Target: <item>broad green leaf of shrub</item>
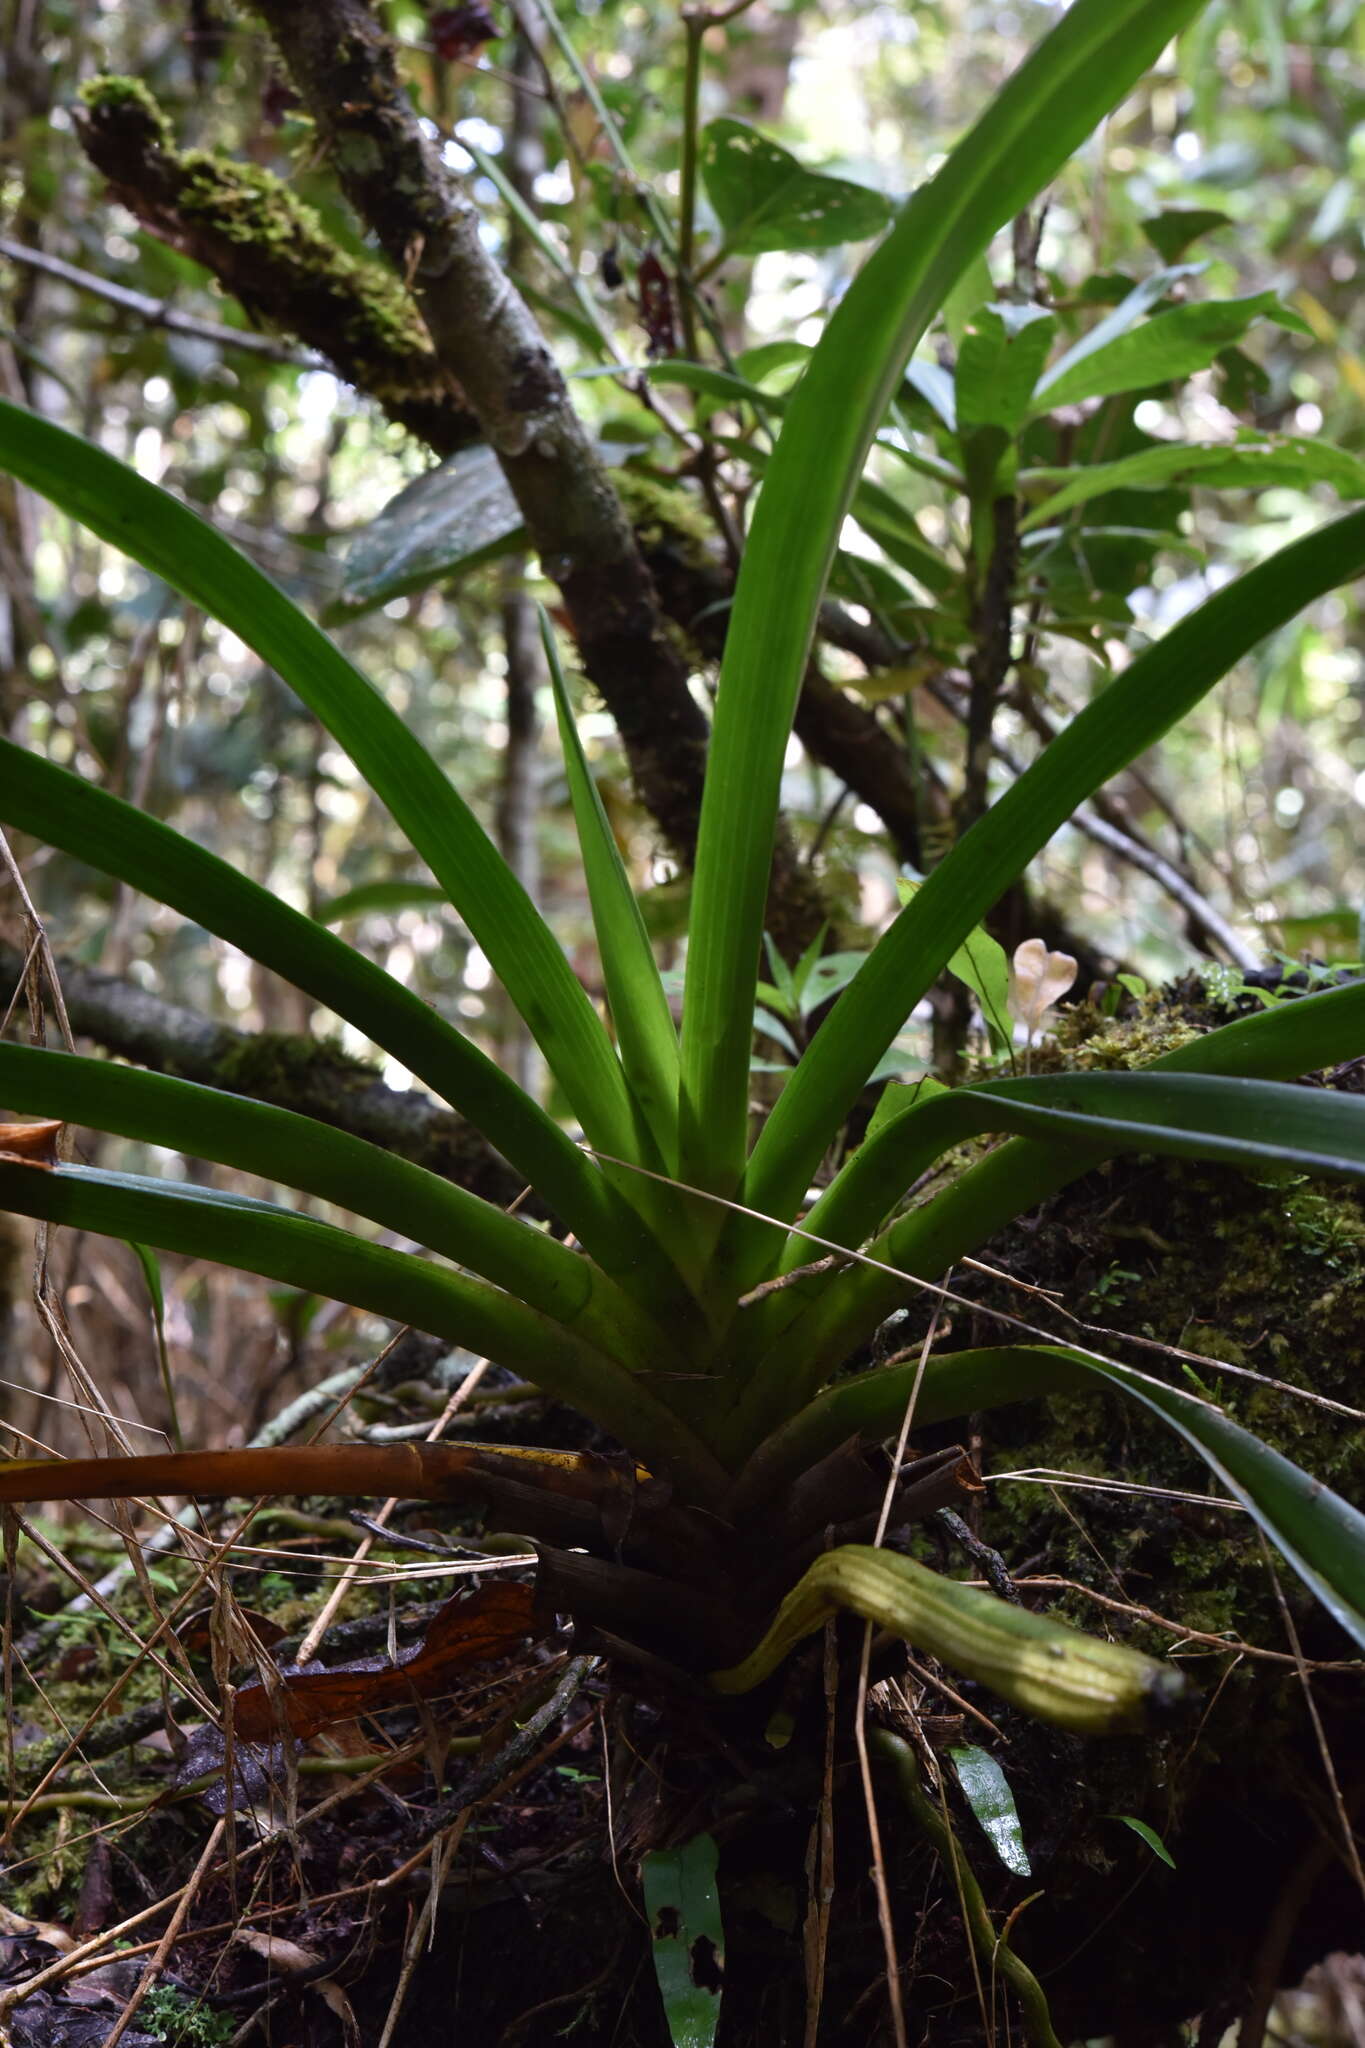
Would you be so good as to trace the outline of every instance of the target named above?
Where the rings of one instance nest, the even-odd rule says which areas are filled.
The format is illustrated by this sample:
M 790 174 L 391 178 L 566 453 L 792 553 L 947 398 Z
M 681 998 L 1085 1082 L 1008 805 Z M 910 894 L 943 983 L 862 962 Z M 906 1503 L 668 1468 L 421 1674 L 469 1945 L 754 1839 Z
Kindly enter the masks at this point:
M 710 122 L 701 136 L 700 167 L 709 198 L 723 229 L 725 247 L 731 253 L 753 255 L 766 251 L 826 248 L 876 236 L 891 220 L 892 204 L 880 193 L 851 181 L 806 170 L 795 156 L 747 124 L 730 118 Z
M 523 520 L 492 447 L 477 443 L 408 483 L 351 541 L 345 565 L 340 612 L 352 617 L 446 576 L 465 573 L 525 543 Z
M 1230 217 L 1225 211 L 1203 208 L 1167 208 L 1139 223 L 1141 232 L 1166 263 L 1174 263 L 1194 241 L 1221 228 L 1233 225 Z
M 1197 302 L 1167 310 L 1078 360 L 1066 357 L 1040 382 L 1035 395 L 1035 411 L 1046 411 L 1091 399 L 1168 383 L 1208 367 L 1225 347 L 1239 340 L 1256 320 L 1265 318 L 1307 333 L 1303 321 L 1282 304 L 1273 290 L 1233 300 Z
M 1231 442 L 1157 445 L 1108 463 L 1099 463 L 1079 471 L 1074 467 L 1036 468 L 1021 475 L 1020 486 L 1029 497 L 1053 483 L 1059 487 L 1022 518 L 1022 533 L 1048 524 L 1076 505 L 1118 490 L 1158 490 L 1183 483 L 1218 489 L 1247 489 L 1273 484 L 1301 486 L 1321 481 L 1349 500 L 1365 497 L 1365 460 L 1321 441 L 1248 433 Z
M 958 352 L 955 414 L 958 433 L 985 426 L 1002 428 L 1013 434 L 1027 416 L 1030 400 L 1056 331 L 1056 318 L 1038 306 L 987 305 L 975 314 Z

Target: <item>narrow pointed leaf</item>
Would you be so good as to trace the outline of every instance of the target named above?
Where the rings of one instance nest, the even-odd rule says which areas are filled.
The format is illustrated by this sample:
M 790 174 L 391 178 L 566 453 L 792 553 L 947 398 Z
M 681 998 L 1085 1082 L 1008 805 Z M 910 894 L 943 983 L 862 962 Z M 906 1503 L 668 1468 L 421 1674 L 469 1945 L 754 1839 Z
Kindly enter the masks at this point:
M 686 1176 L 727 1194 L 741 1175 L 746 1144 L 750 1014 L 784 750 L 826 576 L 867 451 L 914 348 L 954 283 L 998 229 L 1029 201 L 1197 10 L 1200 0 L 1076 0 L 934 177 L 916 193 L 839 304 L 796 389 L 765 479 L 745 553 L 725 652 L 700 830 L 683 1031 L 683 1157 Z M 890 1031 L 863 1068 L 866 1073 L 895 1034 Z
M 913 1182 L 952 1146 L 980 1133 L 1005 1131 L 1074 1149 L 1086 1161 L 1135 1150 L 1218 1161 L 1252 1170 L 1282 1167 L 1296 1172 L 1365 1179 L 1365 1098 L 1269 1081 L 1149 1068 L 1141 1071 L 1062 1074 L 960 1088 L 908 1105 L 863 1146 L 810 1217 L 810 1228 L 846 1242 L 849 1230 L 865 1236 Z
M 1051 482 L 1060 487 L 1032 507 L 1020 522 L 1021 533 L 1049 525 L 1075 506 L 1117 490 L 1163 489 L 1172 484 L 1194 484 L 1222 490 L 1255 488 L 1276 483 L 1301 486 L 1324 482 L 1348 500 L 1365 497 L 1365 460 L 1325 442 L 1247 433 L 1230 442 L 1158 445 L 1112 462 L 1076 467 L 1027 471 L 1020 479 L 1021 488 L 1031 497 Z
M 569 1331 L 517 1300 L 477 1281 L 266 1202 L 181 1184 L 75 1167 L 47 1171 L 0 1161 L 0 1208 L 228 1265 L 380 1314 L 458 1343 L 512 1368 L 588 1415 L 629 1444 L 656 1471 L 701 1487 L 701 1497 L 714 1496 L 721 1478 L 712 1458 L 681 1423 L 629 1373 Z
M 1082 363 L 1132 330 L 1176 285 L 1201 274 L 1208 266 L 1202 262 L 1171 264 L 1140 281 L 1086 333 L 1073 343 L 1039 381 L 1041 389 L 1069 374 Z
M 648 1274 L 668 1293 L 670 1266 L 635 1213 L 544 1110 L 475 1046 L 411 991 L 340 939 L 209 852 L 137 809 L 8 742 L 0 739 L 0 819 L 109 873 L 217 934 L 354 1024 L 476 1124 L 563 1217 L 604 1267 L 637 1280 Z
M 1302 321 L 1283 307 L 1274 291 L 1229 301 L 1201 301 L 1169 309 L 1068 364 L 1064 362 L 1039 382 L 1033 410 L 1043 412 L 1089 399 L 1166 384 L 1208 366 L 1224 347 L 1238 340 L 1257 319 L 1267 318 L 1302 329 Z
M 623 1076 L 605 1032 L 561 949 L 464 800 L 392 707 L 310 619 L 258 568 L 191 510 L 114 458 L 37 416 L 0 399 L 0 465 L 103 539 L 126 552 L 231 629 L 290 685 L 344 748 L 444 888 L 488 958 L 588 1131 L 604 1149 L 629 1152 L 634 1126 Z
M 807 1276 L 756 1305 L 744 1349 L 753 1362 L 749 1385 L 728 1427 L 736 1442 L 750 1448 L 814 1395 L 816 1389 L 904 1298 L 898 1272 L 932 1282 L 965 1254 L 975 1252 L 1004 1226 L 1108 1157 L 1105 1142 L 1086 1143 L 1074 1136 L 1062 1144 L 1016 1138 L 971 1166 L 934 1199 L 903 1216 L 869 1251 L 881 1265 Z M 1356 1055 L 1365 1027 L 1365 981 L 1291 1001 L 1195 1038 L 1135 1074 L 1102 1077 L 1116 1081 L 1196 1074 L 1237 1078 L 1297 1076 Z M 866 1237 L 903 1189 L 896 1143 L 878 1158 L 890 1121 L 855 1154 L 805 1221 L 823 1239 L 854 1245 Z M 1341 1123 L 1330 1108 L 1308 1113 L 1327 1121 L 1326 1142 L 1340 1150 L 1360 1121 Z M 809 1239 L 791 1237 L 782 1256 L 785 1270 L 810 1260 Z M 1331 1092 L 1324 1100 L 1345 1107 L 1357 1099 Z M 1295 1088 L 1287 1093 L 1312 1100 L 1318 1092 Z M 1149 1131 L 1133 1139 L 1157 1149 Z
M 66 1053 L 0 1042 L 0 1097 L 21 1112 L 55 1114 L 70 1121 L 231 1166 L 307 1192 L 418 1242 L 508 1291 L 568 1327 L 589 1312 L 594 1296 L 611 1300 L 609 1315 L 620 1320 L 619 1343 L 630 1330 L 652 1349 L 664 1341 L 657 1326 L 641 1318 L 591 1264 L 547 1235 L 397 1154 L 299 1114 L 182 1080 Z
M 541 631 L 553 687 L 561 742 L 608 999 L 623 1064 L 635 1099 L 651 1133 L 661 1162 L 676 1164 L 678 1039 L 640 908 L 582 748 L 552 633 L 542 613 Z
M 317 912 L 318 922 L 332 926 L 373 913 L 395 912 L 414 907 L 432 908 L 448 906 L 445 892 L 434 884 L 420 880 L 395 877 L 359 884 L 321 905 Z
M 1078 716 L 934 871 L 874 949 L 808 1050 L 759 1138 L 745 1183 L 745 1201 L 767 1214 L 791 1215 L 828 1141 L 871 1070 L 962 939 L 1076 808 L 1134 756 L 1156 742 L 1255 644 L 1314 599 L 1365 571 L 1365 512 L 1354 512 L 1317 530 L 1259 565 L 1187 616 Z M 750 1230 L 755 1259 L 764 1250 Z

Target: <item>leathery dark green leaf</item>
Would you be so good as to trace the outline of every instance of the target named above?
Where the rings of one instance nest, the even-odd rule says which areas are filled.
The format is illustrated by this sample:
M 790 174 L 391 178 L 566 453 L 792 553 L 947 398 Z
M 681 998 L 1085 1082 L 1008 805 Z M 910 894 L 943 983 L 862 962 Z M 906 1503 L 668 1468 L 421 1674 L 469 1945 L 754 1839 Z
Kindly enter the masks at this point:
M 104 451 L 21 408 L 0 399 L 0 467 L 27 483 L 101 538 L 126 552 L 229 627 L 291 686 L 345 749 L 440 882 L 486 954 L 590 1135 L 605 1149 L 633 1157 L 634 1120 L 622 1071 L 606 1034 L 565 955 L 469 807 L 392 706 L 276 584 L 198 515 Z

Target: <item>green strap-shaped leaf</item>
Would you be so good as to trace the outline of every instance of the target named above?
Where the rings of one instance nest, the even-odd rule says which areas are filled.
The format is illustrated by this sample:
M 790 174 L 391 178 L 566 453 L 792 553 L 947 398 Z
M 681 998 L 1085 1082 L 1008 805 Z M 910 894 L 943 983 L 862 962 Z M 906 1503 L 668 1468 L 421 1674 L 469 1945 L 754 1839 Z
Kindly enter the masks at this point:
M 321 905 L 316 914 L 319 922 L 332 926 L 376 912 L 394 912 L 413 907 L 446 906 L 445 892 L 436 885 L 417 879 L 394 877 L 359 884 Z
M 512 1368 L 601 1423 L 655 1469 L 689 1488 L 693 1499 L 714 1500 L 724 1480 L 720 1469 L 703 1445 L 632 1375 L 562 1326 L 486 1284 L 265 1202 L 191 1186 L 75 1167 L 51 1170 L 0 1161 L 0 1208 L 227 1265 L 362 1308 L 444 1337 Z
M 850 1272 L 811 1274 L 754 1305 L 743 1351 L 755 1363 L 741 1415 L 768 1414 L 767 1428 L 800 1403 L 899 1302 L 904 1292 L 894 1270 L 932 1281 L 1019 1216 L 1106 1157 L 1105 1146 L 1015 1139 L 978 1161 L 932 1201 L 896 1225 L 894 1255 L 886 1241 L 871 1247 L 873 1257 L 895 1259 L 892 1272 L 860 1265 Z M 1365 981 L 1261 1011 L 1194 1039 L 1141 1070 L 1145 1074 L 1185 1073 L 1264 1078 L 1299 1076 L 1355 1054 L 1365 1030 Z M 903 1190 L 895 1148 L 876 1156 L 890 1117 L 844 1168 L 806 1219 L 805 1227 L 826 1239 L 857 1246 Z M 810 1259 L 809 1239 L 792 1236 L 784 1252 L 784 1271 Z
M 624 1066 L 636 1102 L 653 1138 L 660 1164 L 676 1165 L 678 1066 L 677 1035 L 640 909 L 582 748 L 552 632 L 542 612 L 541 631 L 554 692 L 559 731 L 608 999 Z
M 624 1078 L 604 1029 L 563 953 L 479 822 L 419 741 L 375 688 L 264 573 L 188 508 L 111 456 L 35 415 L 0 400 L 0 467 L 23 480 L 84 526 L 130 555 L 231 629 L 290 685 L 343 747 L 431 869 L 484 951 L 592 1139 L 605 1150 L 629 1154 L 635 1127 Z
M 893 1177 L 904 1187 L 948 1146 L 984 1131 L 1011 1131 L 1037 1139 L 1038 1174 L 1063 1185 L 1106 1157 L 1133 1151 L 1216 1160 L 1248 1169 L 1279 1168 L 1365 1180 L 1365 1103 L 1356 1097 L 1279 1083 L 1148 1070 L 1143 1073 L 1062 1075 L 947 1093 L 910 1109 L 872 1140 L 883 1167 L 900 1137 L 904 1150 Z M 956 1222 L 962 1218 L 960 1191 L 954 1190 L 894 1223 L 868 1250 L 884 1269 L 861 1267 L 837 1288 L 824 1287 L 769 1345 L 729 1425 L 734 1441 L 747 1449 L 811 1397 L 821 1381 L 902 1293 L 896 1272 L 932 1277 L 944 1270 L 941 1208 Z M 1017 1215 L 1041 1198 L 1026 1172 L 1006 1213 Z M 983 1243 L 1004 1218 L 984 1206 L 971 1244 Z M 992 1191 L 1008 1200 L 1007 1186 L 997 1180 Z
M 961 580 L 951 564 L 924 539 L 913 513 L 887 488 L 866 475 L 857 482 L 850 504 L 851 515 L 890 559 L 915 578 L 925 591 L 942 600 L 957 589 Z M 738 455 L 747 465 L 765 477 L 772 457 L 760 444 L 714 434 L 714 444 Z M 851 559 L 851 566 L 870 579 L 886 574 L 885 566 L 862 557 L 846 558 L 840 550 L 835 559 L 836 577 L 841 564 Z M 940 479 L 951 489 L 965 490 L 965 480 L 948 468 Z
M 1229 1494 L 1238 1499 L 1308 1587 L 1354 1640 L 1365 1648 L 1365 1515 L 1207 1402 L 1124 1365 L 1061 1344 L 993 1347 L 929 1359 L 916 1400 L 916 1423 L 924 1425 L 1058 1390 L 1113 1388 L 1159 1417 L 1195 1450 Z M 825 1393 L 768 1442 L 741 1481 L 751 1496 L 764 1497 L 855 1433 L 875 1440 L 898 1429 L 918 1371 L 917 1363 L 863 1375 Z
M 667 1342 L 658 1325 L 622 1295 L 593 1265 L 546 1234 L 401 1156 L 306 1116 L 175 1078 L 152 1074 L 102 1060 L 0 1042 L 0 1098 L 18 1112 L 52 1116 L 225 1164 L 312 1194 L 403 1235 L 480 1275 L 565 1326 L 575 1326 L 620 1358 L 634 1345 L 634 1358 L 650 1355 Z
M 831 1136 L 869 1073 L 962 939 L 1083 800 L 1141 751 L 1155 743 L 1246 651 L 1318 596 L 1365 571 L 1365 512 L 1354 512 L 1295 542 L 1208 600 L 1142 656 L 1067 727 L 929 877 L 876 947 L 809 1048 L 759 1138 L 744 1185 L 744 1200 L 767 1215 L 791 1216 Z M 759 1226 L 745 1226 L 754 1265 L 760 1267 L 767 1247 Z
M 810 1229 L 854 1245 L 873 1230 L 896 1201 L 945 1150 L 979 1133 L 1005 1131 L 1074 1149 L 1087 1160 L 1133 1150 L 1214 1160 L 1251 1169 L 1284 1165 L 1297 1172 L 1354 1178 L 1365 1176 L 1365 1102 L 1358 1096 L 1252 1079 L 1152 1067 L 1138 1071 L 1062 1074 L 962 1088 L 908 1103 L 868 1140 L 809 1215 Z M 801 1263 L 800 1239 L 793 1239 L 785 1258 Z
M 653 1285 L 680 1301 L 683 1293 L 670 1265 L 636 1213 L 541 1107 L 477 1048 L 411 991 L 337 937 L 187 838 L 122 801 L 8 742 L 0 739 L 0 819 L 109 873 L 217 934 L 351 1022 L 477 1125 L 497 1149 L 527 1177 L 605 1269 L 638 1285 Z
M 708 1189 L 730 1194 L 743 1169 L 747 1130 L 750 1021 L 783 757 L 815 619 L 841 526 L 866 456 L 908 359 L 953 284 L 1001 226 L 1029 201 L 1197 10 L 1200 0 L 1076 0 L 931 180 L 916 193 L 834 313 L 794 395 L 761 492 L 741 569 L 724 658 L 699 837 L 683 1028 L 682 1149 L 685 1176 Z M 843 1094 L 821 1121 L 825 1130 L 839 1121 L 852 1094 Z M 861 1070 L 865 1075 L 895 1034 L 890 1030 Z

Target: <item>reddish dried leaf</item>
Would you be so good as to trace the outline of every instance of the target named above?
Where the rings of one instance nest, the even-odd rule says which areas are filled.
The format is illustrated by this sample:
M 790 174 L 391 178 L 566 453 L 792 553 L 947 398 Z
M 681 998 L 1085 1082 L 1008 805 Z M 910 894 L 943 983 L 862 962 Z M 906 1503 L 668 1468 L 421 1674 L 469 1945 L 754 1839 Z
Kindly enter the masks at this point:
M 175 1630 L 180 1645 L 192 1654 L 207 1656 L 212 1652 L 212 1622 L 215 1608 L 210 1604 L 193 1611 Z M 248 1626 L 267 1650 L 283 1639 L 285 1631 L 277 1622 L 259 1610 L 239 1605 L 237 1611 L 239 1619 Z
M 328 1724 L 449 1691 L 454 1674 L 472 1663 L 503 1655 L 537 1629 L 532 1617 L 533 1587 L 504 1581 L 447 1602 L 433 1619 L 424 1641 L 396 1665 L 372 1658 L 323 1672 L 282 1675 L 278 1706 L 292 1735 L 304 1740 Z M 234 1728 L 239 1739 L 258 1743 L 277 1739 L 280 1731 L 276 1705 L 263 1686 L 252 1686 L 235 1695 Z
M 446 61 L 459 61 L 475 53 L 484 42 L 498 38 L 500 33 L 488 8 L 479 3 L 441 9 L 430 16 L 429 25 L 433 43 L 438 55 Z
M 299 95 L 279 72 L 271 72 L 261 92 L 261 114 L 267 124 L 278 128 L 283 124 L 286 114 L 301 103 Z
M 648 353 L 654 358 L 673 355 L 679 352 L 672 283 L 659 258 L 651 250 L 642 259 L 637 272 L 639 317 L 648 337 Z
M 58 1165 L 56 1143 L 63 1124 L 59 1121 L 0 1124 L 0 1158 L 9 1163 L 21 1163 L 49 1170 Z

